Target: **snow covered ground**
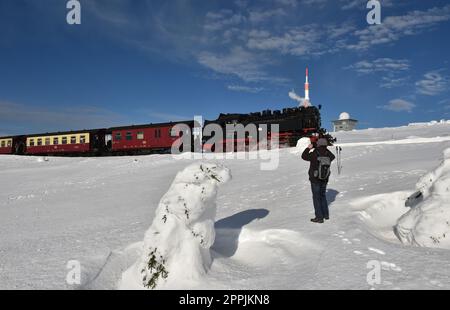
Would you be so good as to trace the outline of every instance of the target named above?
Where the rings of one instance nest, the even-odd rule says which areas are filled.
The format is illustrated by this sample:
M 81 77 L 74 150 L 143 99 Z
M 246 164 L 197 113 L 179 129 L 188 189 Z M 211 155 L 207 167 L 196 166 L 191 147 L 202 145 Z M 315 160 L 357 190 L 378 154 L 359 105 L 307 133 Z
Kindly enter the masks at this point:
M 393 231 L 402 217 L 413 217 L 408 222 L 421 223 L 416 230 L 424 241 L 430 225 L 427 210 L 432 209 L 442 212 L 441 220 L 449 214 L 448 200 L 442 199 L 447 178 L 431 184 L 427 196 L 415 212 L 403 205 L 406 198 L 415 191 L 420 178 L 430 172 L 435 176 L 448 178 L 447 172 L 436 171 L 444 158 L 444 151 L 450 147 L 450 123 L 436 124 L 419 124 L 397 128 L 371 129 L 337 134 L 342 151 L 343 172 L 339 176 L 335 165 L 329 186 L 328 197 L 331 204 L 331 221 L 321 224 L 312 224 L 313 210 L 306 163 L 302 161 L 296 148 L 280 150 L 280 167 L 274 171 L 261 171 L 259 160 L 233 160 L 217 161 L 230 169 L 233 178 L 218 190 L 215 241 L 211 248 L 212 263 L 203 281 L 184 283 L 169 288 L 245 289 L 450 289 L 450 253 L 447 240 L 436 243 L 400 241 Z M 194 162 L 187 159 L 175 160 L 169 155 L 138 157 L 84 158 L 52 158 L 0 156 L 0 289 L 117 289 L 123 273 L 141 257 L 144 234 L 152 224 L 160 200 L 169 189 L 177 173 Z M 73 287 L 66 283 L 67 261 L 78 260 L 82 267 L 82 285 Z M 367 283 L 368 264 L 378 261 L 381 267 L 381 284 Z M 440 220 L 438 236 L 443 237 L 445 226 Z

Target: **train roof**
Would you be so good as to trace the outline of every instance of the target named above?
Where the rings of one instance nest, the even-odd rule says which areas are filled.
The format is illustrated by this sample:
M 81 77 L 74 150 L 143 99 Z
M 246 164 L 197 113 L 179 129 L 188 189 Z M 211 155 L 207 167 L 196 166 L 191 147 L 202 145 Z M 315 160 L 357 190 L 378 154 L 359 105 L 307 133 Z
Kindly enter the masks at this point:
M 87 129 L 67 131 L 50 132 L 44 133 L 33 134 L 8 136 L 0 137 L 0 139 L 13 139 L 19 137 L 31 137 L 29 138 L 38 137 L 52 136 L 63 135 L 67 135 L 85 133 L 92 133 L 104 131 L 106 132 L 114 130 L 122 130 L 131 129 L 148 128 L 163 127 L 176 125 L 185 123 L 183 124 L 194 125 L 193 119 L 188 121 L 167 122 L 165 123 L 154 123 L 139 125 L 122 126 L 116 127 L 105 128 L 93 129 Z
M 304 107 L 299 107 L 285 108 L 281 110 L 266 110 L 261 112 L 249 113 L 221 113 L 216 120 L 207 120 L 206 124 L 247 120 L 256 123 L 271 121 L 279 119 L 284 119 L 296 117 L 301 113 L 305 113 L 307 115 L 315 114 L 319 114 L 320 112 L 318 108 L 314 106 Z
M 24 136 L 32 138 L 33 137 L 39 137 L 52 136 L 67 135 L 85 133 L 90 133 L 103 131 L 107 131 L 107 129 L 103 128 L 99 129 L 87 129 L 71 131 L 70 131 L 50 132 L 37 134 L 23 135 Z
M 131 129 L 150 128 L 162 127 L 173 126 L 179 124 L 184 124 L 191 125 L 195 124 L 193 120 L 190 120 L 186 121 L 169 122 L 163 123 L 154 123 L 139 125 L 124 126 L 107 128 L 110 130 L 124 130 Z

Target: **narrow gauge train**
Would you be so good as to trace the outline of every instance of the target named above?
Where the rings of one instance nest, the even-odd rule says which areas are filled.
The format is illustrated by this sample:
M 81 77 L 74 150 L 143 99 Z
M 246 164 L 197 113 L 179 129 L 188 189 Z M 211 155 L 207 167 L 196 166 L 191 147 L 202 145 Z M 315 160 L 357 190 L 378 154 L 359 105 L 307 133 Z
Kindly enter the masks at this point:
M 49 156 L 53 155 L 62 156 L 95 156 L 128 155 L 160 153 L 169 153 L 173 143 L 181 137 L 184 133 L 173 135 L 171 129 L 178 124 L 186 124 L 190 128 L 191 135 L 194 131 L 194 121 L 186 121 L 184 122 L 174 122 L 98 129 L 27 135 L 4 137 L 0 137 L 0 154 L 33 155 Z M 221 141 L 225 145 L 231 138 L 237 144 L 237 136 L 232 133 L 226 133 L 226 124 L 241 124 L 245 126 L 252 124 L 258 125 L 267 124 L 269 129 L 268 136 L 269 141 L 275 133 L 270 133 L 270 125 L 275 124 L 279 125 L 278 137 L 281 145 L 294 146 L 298 139 L 302 137 L 309 137 L 313 139 L 319 135 L 328 137 L 331 143 L 332 139 L 321 127 L 320 106 L 314 107 L 287 108 L 282 111 L 273 111 L 267 110 L 262 112 L 246 114 L 222 114 L 215 121 L 205 121 L 205 125 L 215 123 L 223 128 L 227 136 Z M 245 140 L 246 146 L 254 139 L 259 138 L 246 135 Z M 204 144 L 204 150 L 211 150 L 211 146 Z

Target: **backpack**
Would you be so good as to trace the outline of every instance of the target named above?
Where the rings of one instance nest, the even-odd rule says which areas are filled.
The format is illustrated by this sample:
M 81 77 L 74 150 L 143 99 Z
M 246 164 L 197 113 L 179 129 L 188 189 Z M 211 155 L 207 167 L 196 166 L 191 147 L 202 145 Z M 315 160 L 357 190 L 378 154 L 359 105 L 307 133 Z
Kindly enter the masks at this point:
M 324 181 L 328 179 L 331 173 L 330 167 L 331 165 L 331 158 L 327 156 L 321 156 L 317 150 L 317 158 L 319 163 L 318 168 L 319 169 L 314 171 L 314 177 L 315 177 L 320 180 Z

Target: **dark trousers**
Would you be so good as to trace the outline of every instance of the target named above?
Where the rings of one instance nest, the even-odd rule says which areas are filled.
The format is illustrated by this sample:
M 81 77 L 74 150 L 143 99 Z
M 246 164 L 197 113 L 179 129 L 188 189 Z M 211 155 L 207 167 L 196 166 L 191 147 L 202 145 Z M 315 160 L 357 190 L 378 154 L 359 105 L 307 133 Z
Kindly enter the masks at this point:
M 329 210 L 326 195 L 327 182 L 321 182 L 317 183 L 315 182 L 311 182 L 311 187 L 313 195 L 313 201 L 315 212 L 315 214 L 316 218 L 320 219 L 329 218 Z

